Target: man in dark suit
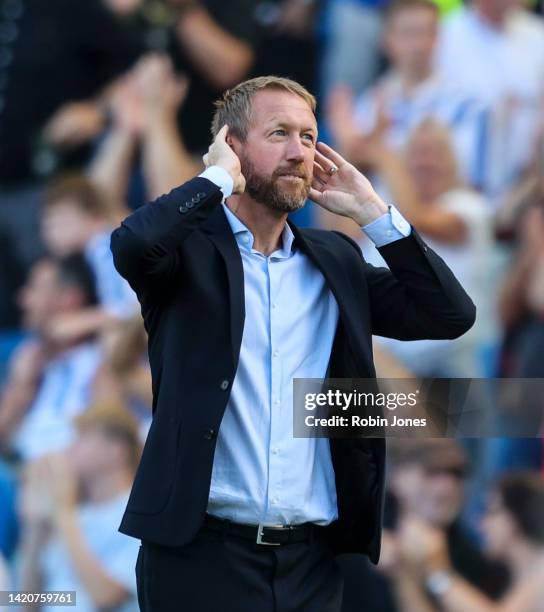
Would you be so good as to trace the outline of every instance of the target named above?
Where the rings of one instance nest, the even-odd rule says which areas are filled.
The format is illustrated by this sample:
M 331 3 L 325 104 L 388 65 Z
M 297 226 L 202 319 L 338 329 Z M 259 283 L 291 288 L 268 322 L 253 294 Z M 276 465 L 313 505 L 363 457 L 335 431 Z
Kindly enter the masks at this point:
M 204 159 L 204 173 L 130 215 L 111 236 L 116 267 L 138 294 L 149 337 L 149 354 L 153 377 L 153 420 L 120 530 L 143 541 L 136 566 L 140 606 L 144 610 L 330 612 L 341 609 L 342 580 L 333 555 L 342 552 L 366 553 L 375 564 L 378 560 L 383 502 L 385 448 L 383 439 L 295 439 L 292 434 L 293 378 L 373 378 L 372 333 L 402 339 L 457 338 L 474 324 L 475 307 L 442 260 L 428 247 L 395 208 L 385 204 L 360 172 L 317 138 L 314 97 L 295 82 L 274 77 L 258 77 L 227 91 L 218 105 L 212 128 L 215 139 Z M 308 197 L 330 211 L 354 219 L 376 244 L 391 270 L 375 268 L 365 262 L 357 245 L 340 233 L 298 228 L 287 220 L 288 213 L 301 207 Z

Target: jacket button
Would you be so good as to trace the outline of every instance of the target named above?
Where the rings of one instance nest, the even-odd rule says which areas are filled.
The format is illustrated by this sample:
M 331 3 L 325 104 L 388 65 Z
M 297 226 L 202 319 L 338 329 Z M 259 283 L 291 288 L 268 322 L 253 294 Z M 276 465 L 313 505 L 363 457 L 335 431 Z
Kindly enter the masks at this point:
M 216 433 L 217 432 L 213 429 L 210 429 L 205 432 L 204 437 L 207 440 L 211 440 L 215 437 Z
M 428 251 L 428 247 L 427 246 L 423 246 L 423 249 L 426 253 Z
M 223 380 L 220 385 L 221 390 L 225 390 L 227 389 L 229 385 L 229 381 L 227 380 Z
M 186 204 L 186 208 L 189 209 L 193 208 L 195 203 L 194 201 L 188 201 Z
M 196 196 L 191 199 L 191 202 L 194 204 L 199 203 L 201 198 L 198 196 Z
M 197 192 L 197 196 L 200 200 L 201 199 L 206 197 L 206 193 L 204 192 L 199 192 L 198 194 Z
M 184 213 L 186 213 L 188 209 L 187 208 L 186 206 L 182 205 L 178 208 L 179 212 L 183 214 Z

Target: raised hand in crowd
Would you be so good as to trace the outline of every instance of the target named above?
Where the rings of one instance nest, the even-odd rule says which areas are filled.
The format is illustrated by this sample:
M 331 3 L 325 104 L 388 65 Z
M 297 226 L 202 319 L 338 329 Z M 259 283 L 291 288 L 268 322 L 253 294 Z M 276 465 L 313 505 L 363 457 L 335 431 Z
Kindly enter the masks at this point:
M 175 74 L 172 63 L 168 56 L 156 53 L 152 53 L 143 57 L 134 68 L 131 74 L 133 81 L 134 93 L 138 96 L 143 116 L 142 131 L 149 129 L 158 122 L 165 121 L 174 121 L 178 110 L 186 97 L 189 83 L 187 78 Z
M 255 53 L 251 45 L 243 39 L 232 34 L 210 14 L 203 2 L 199 0 L 167 0 L 168 4 L 177 12 L 176 24 L 175 28 L 180 44 L 193 65 L 201 76 L 214 88 L 219 92 L 238 83 L 247 75 L 255 59 Z M 231 2 L 232 10 L 248 10 L 247 4 Z
M 18 348 L 11 362 L 6 383 L 3 388 L 2 394 L 0 398 L 0 447 L 8 442 L 11 434 L 23 417 L 35 394 L 44 367 L 47 359 L 47 351 L 44 343 L 37 340 L 31 340 L 26 342 Z
M 43 136 L 48 143 L 59 147 L 73 147 L 85 143 L 97 136 L 105 126 L 105 118 L 102 107 L 94 101 L 67 102 L 58 109 L 44 127 Z
M 385 112 L 385 105 L 378 102 L 376 123 L 368 134 L 363 134 L 355 119 L 355 107 L 353 93 L 349 87 L 342 85 L 337 85 L 328 96 L 326 112 L 328 124 L 334 139 L 341 153 L 355 166 L 364 170 L 374 169 L 382 157 L 387 151 L 384 140 L 385 134 L 390 125 L 390 121 Z
M 187 152 L 177 125 L 176 117 L 179 109 L 185 99 L 188 89 L 188 80 L 175 74 L 171 62 L 166 56 L 153 54 L 143 57 L 135 67 L 133 75 L 135 90 L 139 97 L 142 108 L 143 126 L 141 136 L 142 140 L 144 173 L 147 184 L 149 197 L 153 199 L 190 179 L 201 170 L 201 164 Z

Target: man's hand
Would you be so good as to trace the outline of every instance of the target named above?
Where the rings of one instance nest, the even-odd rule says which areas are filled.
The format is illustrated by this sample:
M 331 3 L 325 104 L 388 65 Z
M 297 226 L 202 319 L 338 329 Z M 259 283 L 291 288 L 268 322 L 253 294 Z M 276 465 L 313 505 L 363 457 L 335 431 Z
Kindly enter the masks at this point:
M 218 166 L 226 170 L 232 178 L 234 183 L 233 193 L 243 193 L 246 183 L 245 179 L 241 172 L 241 167 L 240 160 L 226 140 L 228 131 L 228 125 L 224 125 L 218 133 L 214 141 L 210 146 L 207 154 L 203 155 L 203 161 L 206 167 L 214 166 Z
M 367 178 L 352 165 L 331 148 L 322 142 L 318 142 L 314 162 L 314 176 L 309 196 L 312 200 L 330 212 L 351 218 L 361 227 L 366 225 L 388 212 L 388 207 L 376 193 Z

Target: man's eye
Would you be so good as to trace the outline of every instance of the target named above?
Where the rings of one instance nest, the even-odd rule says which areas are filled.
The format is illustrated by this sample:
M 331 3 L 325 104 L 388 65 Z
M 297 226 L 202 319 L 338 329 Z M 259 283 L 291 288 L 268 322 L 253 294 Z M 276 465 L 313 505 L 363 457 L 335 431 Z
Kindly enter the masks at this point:
M 314 142 L 314 138 L 313 134 L 309 133 L 308 134 L 304 134 L 303 137 L 312 142 Z
M 286 134 L 285 130 L 281 129 L 278 129 L 274 131 L 273 134 L 277 134 L 284 135 Z

